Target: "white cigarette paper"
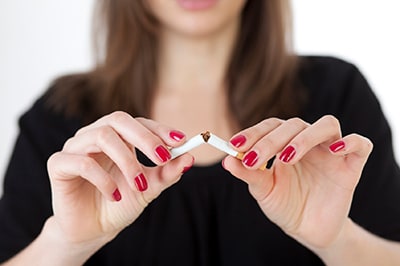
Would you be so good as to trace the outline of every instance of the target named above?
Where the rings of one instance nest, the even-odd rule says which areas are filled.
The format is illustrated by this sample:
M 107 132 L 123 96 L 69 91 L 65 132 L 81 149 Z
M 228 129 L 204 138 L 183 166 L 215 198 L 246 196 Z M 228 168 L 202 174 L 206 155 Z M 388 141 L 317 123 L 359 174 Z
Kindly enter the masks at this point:
M 215 148 L 241 160 L 243 159 L 244 153 L 236 151 L 230 146 L 228 142 L 213 134 L 207 131 L 193 137 L 186 142 L 181 146 L 170 149 L 171 159 L 173 159 L 205 143 L 209 144 Z M 264 164 L 258 169 L 265 170 L 267 164 Z
M 229 146 L 228 142 L 211 133 L 210 133 L 208 138 L 207 143 L 216 148 L 232 156 L 237 157 L 239 153 Z
M 198 134 L 187 141 L 183 144 L 181 146 L 170 149 L 171 159 L 173 159 L 205 143 L 205 142 L 202 135 L 200 134 Z

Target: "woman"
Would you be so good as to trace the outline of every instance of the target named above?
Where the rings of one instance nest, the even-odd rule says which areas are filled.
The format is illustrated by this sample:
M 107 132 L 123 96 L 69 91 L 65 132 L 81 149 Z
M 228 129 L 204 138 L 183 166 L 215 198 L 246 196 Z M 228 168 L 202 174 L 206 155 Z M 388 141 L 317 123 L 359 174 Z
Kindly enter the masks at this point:
M 104 42 L 99 45 L 103 57 L 91 72 L 59 78 L 49 90 L 20 120 L 21 130 L 5 180 L 4 194 L 0 207 L 0 253 L 5 265 L 27 264 L 33 261 L 40 265 L 175 265 L 367 265 L 392 265 L 400 263 L 400 206 L 400 172 L 393 155 L 390 131 L 379 105 L 365 80 L 355 67 L 338 59 L 323 57 L 297 57 L 291 52 L 288 40 L 288 2 L 280 0 L 263 1 L 183 0 L 116 1 L 102 0 L 98 8 Z M 244 154 L 242 161 L 204 145 L 173 159 L 169 148 L 181 146 L 191 137 L 206 130 L 230 141 L 231 147 Z M 270 169 L 258 169 L 276 155 Z

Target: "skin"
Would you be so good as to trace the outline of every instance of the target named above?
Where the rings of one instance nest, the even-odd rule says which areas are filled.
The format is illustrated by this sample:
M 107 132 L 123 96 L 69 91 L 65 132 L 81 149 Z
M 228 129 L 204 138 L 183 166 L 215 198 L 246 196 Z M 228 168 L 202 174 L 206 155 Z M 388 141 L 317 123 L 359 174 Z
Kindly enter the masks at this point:
M 372 144 L 368 139 L 356 134 L 342 136 L 339 122 L 332 116 L 324 116 L 312 125 L 295 117 L 286 121 L 274 118 L 270 118 L 237 133 L 237 123 L 229 112 L 224 92 L 223 79 L 231 48 L 237 32 L 240 11 L 245 1 L 222 0 L 212 9 L 194 14 L 182 9 L 173 1 L 149 0 L 150 8 L 163 24 L 161 46 L 160 79 L 153 105 L 151 119 L 134 118 L 123 112 L 112 113 L 81 129 L 66 142 L 62 150 L 52 155 L 48 162 L 52 191 L 54 215 L 48 219 L 40 236 L 23 251 L 4 265 L 26 264 L 33 260 L 41 265 L 80 265 L 128 225 L 134 222 L 148 204 L 165 189 L 179 180 L 183 169 L 193 164 L 206 165 L 224 158 L 223 165 L 225 169 L 248 184 L 250 193 L 257 201 L 265 215 L 289 235 L 316 253 L 329 265 L 398 265 L 400 261 L 400 244 L 379 238 L 362 229 L 348 218 L 349 209 L 354 191 L 365 163 L 372 149 Z M 237 149 L 247 155 L 256 153 L 258 161 L 250 166 L 244 162 L 220 153 L 204 145 L 173 160 L 162 161 L 155 153 L 156 147 L 179 146 L 185 141 L 185 137 L 178 140 L 171 138 L 170 132 L 176 130 L 184 132 L 188 138 L 206 129 L 229 140 L 242 135 L 245 140 Z M 138 148 L 158 165 L 152 168 L 143 167 L 137 160 L 133 147 Z M 148 189 L 142 192 L 137 189 L 134 180 L 140 174 L 144 175 L 148 183 Z M 259 171 L 259 167 L 277 153 L 277 157 L 271 170 Z M 297 153 L 288 161 L 284 161 L 285 149 L 291 145 Z M 342 149 L 334 152 L 329 147 L 342 140 Z M 122 198 L 117 202 L 114 195 L 117 188 Z

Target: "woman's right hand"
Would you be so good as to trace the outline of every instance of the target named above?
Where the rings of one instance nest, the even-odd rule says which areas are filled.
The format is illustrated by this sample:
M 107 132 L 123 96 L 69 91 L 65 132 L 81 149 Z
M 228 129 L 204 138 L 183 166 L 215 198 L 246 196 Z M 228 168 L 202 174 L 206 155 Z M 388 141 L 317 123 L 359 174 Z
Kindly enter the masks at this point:
M 48 162 L 48 168 L 51 184 L 54 216 L 50 218 L 57 227 L 64 240 L 71 244 L 97 243 L 103 245 L 114 237 L 123 229 L 137 219 L 147 205 L 165 189 L 174 183 L 178 181 L 185 167 L 190 167 L 193 163 L 193 157 L 187 153 L 171 161 L 167 146 L 173 147 L 178 146 L 182 143 L 185 137 L 183 133 L 162 125 L 154 121 L 142 118 L 134 118 L 123 112 L 115 112 L 100 119 L 92 124 L 81 129 L 64 144 L 63 150 L 52 155 Z M 158 166 L 152 167 L 146 167 L 138 162 L 135 152 L 135 147 L 141 151 Z

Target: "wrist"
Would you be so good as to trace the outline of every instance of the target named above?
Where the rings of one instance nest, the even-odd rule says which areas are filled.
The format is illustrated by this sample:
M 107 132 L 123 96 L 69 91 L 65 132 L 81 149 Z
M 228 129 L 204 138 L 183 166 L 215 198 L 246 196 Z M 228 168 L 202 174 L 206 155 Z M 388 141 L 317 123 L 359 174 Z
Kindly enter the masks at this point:
M 327 265 L 399 265 L 400 259 L 400 244 L 395 242 L 384 239 L 369 232 L 353 222 L 349 217 L 344 224 L 342 229 L 338 236 L 331 244 L 324 247 L 312 249 L 324 262 Z
M 73 242 L 69 240 L 62 230 L 57 222 L 54 217 L 50 217 L 46 222 L 41 233 L 36 241 L 42 242 L 42 246 L 49 248 L 43 253 L 47 260 L 49 256 L 56 258 L 59 264 L 56 265 L 81 265 L 88 259 L 98 250 L 107 243 L 113 239 L 115 235 L 111 236 L 107 236 L 82 242 Z
M 343 258 L 345 255 L 347 250 L 353 245 L 357 242 L 357 239 L 355 231 L 355 225 L 351 219 L 348 217 L 343 225 L 342 229 L 335 239 L 328 245 L 321 247 L 309 247 L 315 253 L 327 264 L 331 265 L 333 263 L 327 263 L 334 261 L 338 258 Z

